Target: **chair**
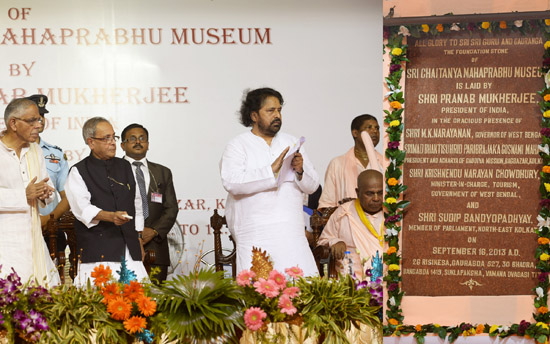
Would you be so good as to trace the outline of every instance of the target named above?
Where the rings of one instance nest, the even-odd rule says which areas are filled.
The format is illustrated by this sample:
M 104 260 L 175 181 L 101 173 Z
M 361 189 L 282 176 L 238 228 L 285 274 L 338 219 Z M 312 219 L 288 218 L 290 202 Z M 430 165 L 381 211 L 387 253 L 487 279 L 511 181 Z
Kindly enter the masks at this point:
M 329 278 L 337 278 L 338 276 L 335 264 L 335 260 L 330 257 L 330 248 L 326 246 L 317 245 L 318 240 L 328 220 L 337 207 L 331 207 L 327 208 L 322 208 L 315 210 L 310 218 L 310 227 L 312 228 L 314 237 L 314 243 L 312 251 L 321 277 L 325 275 L 325 266 L 326 268 L 326 273 Z
M 155 251 L 151 250 L 145 250 L 145 256 L 143 260 L 143 263 L 146 270 L 149 275 L 151 271 L 151 267 L 155 262 L 156 258 L 156 254 Z
M 330 249 L 325 246 L 317 246 L 318 239 L 331 214 L 336 210 L 336 206 L 332 208 L 326 208 L 314 211 L 314 213 L 311 217 L 310 221 L 313 232 L 314 239 L 312 252 L 316 262 L 320 274 L 323 275 L 324 271 L 324 265 L 327 265 L 328 275 L 332 278 L 336 278 L 337 274 L 334 260 L 330 260 Z M 221 228 L 227 225 L 225 216 L 219 215 L 217 209 L 214 209 L 214 213 L 210 219 L 210 224 L 213 229 L 214 239 L 214 244 L 215 264 L 216 271 L 224 271 L 224 265 L 230 265 L 232 269 L 232 277 L 236 278 L 236 248 L 235 243 L 231 234 L 229 238 L 233 244 L 233 248 L 228 255 L 223 253 L 229 249 L 223 249 L 221 241 Z
M 221 237 L 221 229 L 223 225 L 227 226 L 226 217 L 219 215 L 217 209 L 214 209 L 214 213 L 210 219 L 210 224 L 213 229 L 214 237 L 214 245 L 215 263 L 215 267 L 216 271 L 224 271 L 224 265 L 230 265 L 232 270 L 232 277 L 235 278 L 237 274 L 236 273 L 236 249 L 235 242 L 230 234 L 229 238 L 233 244 L 233 248 L 228 255 L 223 254 L 224 249 L 222 248 Z
M 76 220 L 71 210 L 67 210 L 58 220 L 53 220 L 53 214 L 51 214 L 46 225 L 46 231 L 48 248 L 52 259 L 57 259 L 58 265 L 58 269 L 62 284 L 65 283 L 64 277 L 65 257 L 58 252 L 57 247 L 57 239 L 58 229 L 61 229 L 67 236 L 67 243 L 70 249 L 69 260 L 70 264 L 69 275 L 73 281 L 77 274 L 78 269 L 79 257 L 77 254 L 77 242 L 74 224 Z M 151 250 L 147 250 L 143 262 L 147 272 L 150 273 L 151 266 L 155 261 L 155 252 Z
M 58 269 L 62 283 L 64 283 L 64 277 L 65 257 L 58 252 L 57 247 L 57 237 L 58 229 L 61 229 L 67 236 L 67 243 L 70 249 L 69 260 L 70 264 L 69 275 L 74 281 L 74 279 L 78 270 L 78 261 L 76 253 L 77 247 L 76 235 L 75 233 L 74 226 L 75 218 L 72 212 L 68 210 L 57 220 L 53 220 L 53 214 L 50 214 L 50 219 L 48 219 L 46 226 L 47 243 L 52 259 L 57 259 L 58 265 Z

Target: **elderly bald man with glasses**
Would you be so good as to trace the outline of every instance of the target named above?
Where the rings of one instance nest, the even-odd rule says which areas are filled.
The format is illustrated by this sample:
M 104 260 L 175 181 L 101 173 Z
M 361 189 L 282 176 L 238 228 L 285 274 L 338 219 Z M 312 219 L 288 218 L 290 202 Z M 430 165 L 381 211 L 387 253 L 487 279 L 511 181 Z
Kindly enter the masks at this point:
M 15 270 L 24 282 L 35 277 L 41 285 L 53 286 L 60 283 L 59 275 L 50 257 L 42 235 L 38 205 L 48 203 L 53 200 L 54 187 L 49 179 L 41 149 L 35 142 L 38 137 L 41 126 L 42 118 L 35 103 L 28 99 L 22 98 L 12 100 L 5 109 L 4 118 L 6 130 L 0 133 L 0 158 L 2 162 L 2 173 L 0 173 L 0 234 L 2 238 L 0 242 L 0 264 L 2 268 L 1 275 L 5 276 Z
M 77 240 L 77 252 L 80 256 L 81 263 L 78 274 L 74 280 L 75 285 L 86 286 L 87 280 L 96 266 L 102 264 L 109 267 L 117 279 L 121 260 L 125 258 L 129 269 L 135 272 L 138 280 L 148 277 L 142 262 L 143 252 L 143 244 L 140 234 L 143 230 L 144 222 L 141 197 L 136 185 L 130 162 L 116 157 L 116 143 L 119 139 L 108 120 L 101 117 L 95 117 L 87 120 L 83 127 L 83 138 L 91 151 L 90 155 L 72 167 L 65 185 L 67 197 L 76 220 L 75 225 Z

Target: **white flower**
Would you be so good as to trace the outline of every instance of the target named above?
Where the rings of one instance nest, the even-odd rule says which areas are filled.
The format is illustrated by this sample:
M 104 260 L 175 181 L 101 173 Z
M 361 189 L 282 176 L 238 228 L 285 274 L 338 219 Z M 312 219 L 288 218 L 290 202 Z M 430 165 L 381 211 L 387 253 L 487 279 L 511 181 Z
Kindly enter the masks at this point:
M 398 33 L 406 37 L 406 36 L 410 36 L 410 33 L 408 28 L 402 25 L 401 27 L 400 25 L 399 31 Z
M 385 94 L 384 97 L 385 98 L 389 97 L 390 95 L 394 93 L 398 93 L 402 91 L 401 90 L 398 86 L 396 89 L 396 86 L 388 82 L 386 82 L 387 87 L 390 91 Z
M 460 23 L 453 23 L 450 29 L 452 31 L 459 31 L 462 29 L 457 25 Z
M 514 23 L 515 26 L 519 28 L 523 26 L 523 20 L 515 20 Z
M 544 79 L 545 81 L 546 87 L 549 88 L 550 88 L 550 71 L 548 71 L 545 75 Z
M 498 328 L 499 333 L 500 333 L 504 331 L 508 331 L 509 329 L 509 327 L 507 326 L 502 326 Z
M 396 305 L 396 302 L 394 297 L 391 297 L 389 300 L 390 304 L 392 307 Z
M 540 298 L 542 298 L 544 295 L 543 289 L 541 287 L 537 287 L 535 291 L 536 291 L 537 296 Z
M 540 227 L 549 227 L 550 229 L 550 218 L 544 218 L 540 215 L 538 215 L 537 218 L 538 222 L 539 220 L 538 225 Z
M 543 152 L 547 154 L 550 154 L 550 149 L 548 145 L 549 144 L 542 145 L 542 144 L 538 146 L 539 151 Z
M 386 235 L 391 236 L 389 237 L 393 236 L 397 236 L 398 235 L 398 231 L 394 229 L 389 228 L 387 229 L 386 230 Z

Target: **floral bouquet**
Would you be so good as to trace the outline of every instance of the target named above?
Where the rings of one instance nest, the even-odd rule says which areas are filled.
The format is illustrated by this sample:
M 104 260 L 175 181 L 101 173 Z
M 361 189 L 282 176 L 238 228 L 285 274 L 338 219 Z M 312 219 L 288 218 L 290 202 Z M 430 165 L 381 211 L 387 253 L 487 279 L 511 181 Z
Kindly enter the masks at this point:
M 150 344 L 153 340 L 153 333 L 147 329 L 147 318 L 155 314 L 157 306 L 156 302 L 146 295 L 143 285 L 137 281 L 135 273 L 126 268 L 126 262 L 123 260 L 121 264 L 121 270 L 116 272 L 120 275 L 119 281 L 113 281 L 110 267 L 105 267 L 101 264 L 95 267 L 91 275 L 94 279 L 94 284 L 99 288 L 103 298 L 103 303 L 107 306 L 107 310 L 111 317 L 118 321 L 122 321 L 125 329 L 130 335 L 134 335 L 139 340 Z
M 371 269 L 367 269 L 365 272 L 367 279 L 364 280 L 357 283 L 356 288 L 357 290 L 365 288 L 370 292 L 371 296 L 370 303 L 369 301 L 369 306 L 380 307 L 380 309 L 377 314 L 380 319 L 382 319 L 382 313 L 383 297 L 383 293 L 382 276 L 378 276 L 371 280 L 372 274 Z
M 42 314 L 34 309 L 39 302 L 51 302 L 51 296 L 45 288 L 37 285 L 32 281 L 22 284 L 20 278 L 12 267 L 13 272 L 4 279 L 0 278 L 0 331 L 2 327 L 8 332 L 8 338 L 13 339 L 16 333 L 24 340 L 28 342 L 35 342 L 39 340 L 43 332 L 50 330 L 45 318 Z
M 251 270 L 244 270 L 239 273 L 236 279 L 238 285 L 244 288 L 244 301 L 246 309 L 244 315 L 244 321 L 246 326 L 249 330 L 254 331 L 261 329 L 267 322 L 298 321 L 297 310 L 293 303 L 293 299 L 298 296 L 299 288 L 295 286 L 296 280 L 303 275 L 303 271 L 298 267 L 294 267 L 285 269 L 285 273 L 289 276 L 290 280 L 279 271 L 273 270 L 273 266 L 266 255 L 258 250 L 253 250 L 253 265 Z
M 382 269 L 382 261 L 380 257 L 378 251 L 375 256 L 372 257 L 371 263 L 371 267 L 366 268 L 365 273 L 365 279 L 357 282 L 356 286 L 357 290 L 365 288 L 368 289 L 371 295 L 371 299 L 369 305 L 374 306 L 382 307 L 383 302 Z M 367 261 L 362 261 L 364 267 L 366 262 Z M 380 310 L 380 320 L 382 315 Z

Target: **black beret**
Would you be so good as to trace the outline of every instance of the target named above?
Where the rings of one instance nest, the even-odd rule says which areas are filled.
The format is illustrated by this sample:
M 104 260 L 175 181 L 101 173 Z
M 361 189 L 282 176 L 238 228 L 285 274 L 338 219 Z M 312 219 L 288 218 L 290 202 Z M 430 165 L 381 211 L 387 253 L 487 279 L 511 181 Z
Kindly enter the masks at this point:
M 39 115 L 43 115 L 50 112 L 45 107 L 48 101 L 48 100 L 47 96 L 39 94 L 35 94 L 28 97 L 26 98 L 36 103 L 37 106 L 39 110 Z

